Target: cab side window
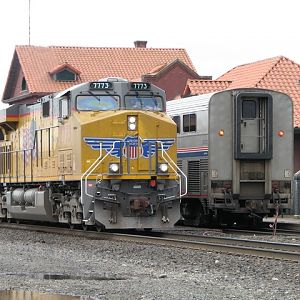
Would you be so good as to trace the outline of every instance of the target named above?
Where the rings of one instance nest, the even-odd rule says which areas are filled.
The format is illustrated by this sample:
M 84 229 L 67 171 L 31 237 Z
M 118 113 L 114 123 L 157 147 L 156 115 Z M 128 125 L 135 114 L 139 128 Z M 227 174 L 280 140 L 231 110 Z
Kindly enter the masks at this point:
M 60 98 L 59 105 L 59 117 L 64 118 L 68 118 L 70 114 L 70 103 L 69 99 L 65 98 L 61 99 Z
M 43 117 L 49 117 L 50 115 L 50 101 L 46 101 L 48 102 L 43 102 L 42 105 L 42 113 Z

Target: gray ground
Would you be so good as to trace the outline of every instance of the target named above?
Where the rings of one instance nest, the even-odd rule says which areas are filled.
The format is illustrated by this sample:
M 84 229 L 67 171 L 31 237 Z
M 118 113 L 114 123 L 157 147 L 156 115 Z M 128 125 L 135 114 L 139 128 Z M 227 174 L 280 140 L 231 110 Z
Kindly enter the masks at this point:
M 242 256 L 238 256 L 215 253 L 122 242 L 116 242 L 89 240 L 75 237 L 0 229 L 0 290 L 30 290 L 53 294 L 61 294 L 89 296 L 93 299 L 248 299 L 300 299 L 300 264 L 288 262 Z M 50 278 L 61 277 L 56 280 Z

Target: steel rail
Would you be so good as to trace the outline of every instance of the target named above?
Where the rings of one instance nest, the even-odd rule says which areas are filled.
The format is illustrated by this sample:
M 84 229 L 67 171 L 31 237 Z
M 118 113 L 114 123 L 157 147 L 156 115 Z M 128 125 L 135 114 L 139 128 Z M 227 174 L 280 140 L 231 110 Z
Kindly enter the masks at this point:
M 184 240 L 190 240 L 200 242 L 214 243 L 218 244 L 222 244 L 226 245 L 226 244 L 238 246 L 249 247 L 278 250 L 290 252 L 295 252 L 300 254 L 300 244 L 288 243 L 281 243 L 269 241 L 261 241 L 245 239 L 235 238 L 223 237 L 209 236 L 201 235 L 203 236 L 195 235 L 174 234 L 166 233 L 161 233 L 160 236 L 166 238 L 174 238 Z
M 227 228 L 229 229 L 223 229 L 222 231 L 225 233 L 236 233 L 241 234 L 266 235 L 273 235 L 273 230 L 267 228 L 259 230 L 253 230 L 237 229 L 233 229 Z M 275 235 L 284 236 L 295 236 L 300 235 L 300 229 L 299 230 L 287 229 L 283 229 L 277 228 L 276 233 Z M 300 228 L 299 226 L 297 227 Z
M 0 228 L 7 228 L 12 229 L 33 231 L 47 233 L 59 234 L 80 237 L 88 239 L 116 241 L 133 242 L 158 245 L 164 246 L 168 246 L 198 250 L 214 251 L 217 252 L 234 254 L 239 255 L 248 255 L 274 259 L 287 260 L 289 261 L 300 262 L 300 246 L 298 245 L 297 251 L 286 251 L 274 249 L 258 248 L 247 246 L 222 244 L 216 237 L 215 242 L 201 241 L 195 241 L 199 236 L 189 236 L 188 239 L 182 239 L 183 235 L 170 234 L 167 238 L 167 234 L 163 237 L 148 236 L 142 235 L 126 234 L 107 232 L 96 232 L 77 230 L 71 230 L 68 228 L 61 228 L 57 227 L 41 226 L 22 224 L 14 224 L 0 223 Z M 193 237 L 194 239 L 188 240 Z

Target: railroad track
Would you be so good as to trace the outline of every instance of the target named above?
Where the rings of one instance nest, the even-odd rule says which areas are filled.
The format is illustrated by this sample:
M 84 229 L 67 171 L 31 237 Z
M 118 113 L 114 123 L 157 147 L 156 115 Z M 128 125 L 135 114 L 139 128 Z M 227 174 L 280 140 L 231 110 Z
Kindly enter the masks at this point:
M 270 228 L 265 228 L 258 230 L 237 229 L 235 229 L 231 228 L 228 228 L 221 230 L 225 233 L 235 233 L 249 235 L 274 235 L 274 233 L 272 229 Z M 295 229 L 277 229 L 275 233 L 275 235 L 286 236 L 300 236 L 300 227 L 299 227 Z
M 42 226 L 23 224 L 16 224 L 0 223 L 0 228 L 5 228 L 58 234 L 75 236 L 89 239 L 100 240 L 121 241 L 142 243 L 176 247 L 181 248 L 186 248 L 198 250 L 214 251 L 239 255 L 248 255 L 276 259 L 287 260 L 296 262 L 300 262 L 300 244 L 291 244 L 248 240 L 218 237 L 207 236 L 187 235 L 158 232 L 154 232 L 146 235 L 139 232 L 135 234 L 128 234 L 109 232 L 100 232 L 77 230 L 71 230 L 68 228 Z

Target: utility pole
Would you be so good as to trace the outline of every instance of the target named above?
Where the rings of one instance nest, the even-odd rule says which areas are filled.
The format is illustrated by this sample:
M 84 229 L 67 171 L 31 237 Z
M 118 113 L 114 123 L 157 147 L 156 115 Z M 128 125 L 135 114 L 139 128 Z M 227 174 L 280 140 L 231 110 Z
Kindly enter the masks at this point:
M 29 44 L 29 46 L 31 42 L 30 39 L 30 29 L 31 31 L 30 24 L 31 26 L 30 22 L 31 8 L 31 0 L 27 0 L 29 1 L 29 12 L 28 27 L 28 35 L 29 33 L 28 38 Z

